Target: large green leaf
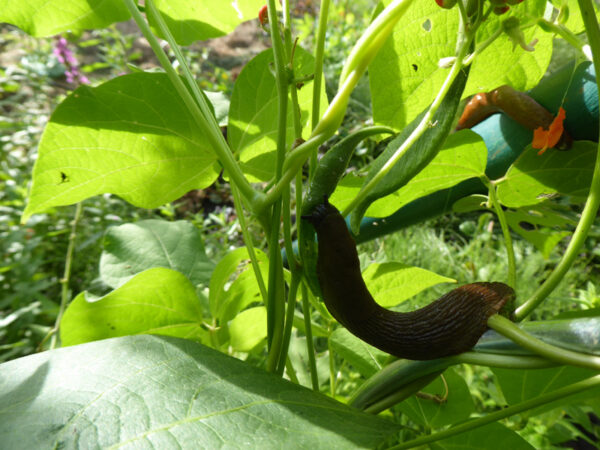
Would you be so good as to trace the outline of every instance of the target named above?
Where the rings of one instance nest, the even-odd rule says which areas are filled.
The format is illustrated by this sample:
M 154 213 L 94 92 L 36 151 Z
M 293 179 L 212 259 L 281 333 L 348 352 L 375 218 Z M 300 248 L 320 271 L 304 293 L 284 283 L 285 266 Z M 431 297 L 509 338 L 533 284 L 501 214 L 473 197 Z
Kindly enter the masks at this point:
M 236 81 L 229 110 L 228 141 L 242 163 L 243 170 L 253 180 L 268 180 L 274 176 L 276 140 L 277 134 L 278 101 L 276 83 L 272 70 L 273 64 L 273 51 L 268 49 L 254 57 L 243 69 Z M 298 92 L 298 101 L 301 112 L 301 120 L 305 139 L 310 133 L 312 105 L 312 82 L 307 81 Z M 296 78 L 312 75 L 314 71 L 314 57 L 297 45 L 294 54 L 294 70 Z M 290 100 L 287 111 L 287 142 L 291 145 L 294 136 L 293 115 L 293 108 Z M 320 109 L 322 115 L 328 104 L 324 84 L 321 91 Z
M 450 188 L 467 179 L 484 176 L 487 160 L 487 148 L 480 136 L 469 130 L 463 130 L 448 136 L 443 148 L 430 163 L 407 184 L 395 192 L 373 203 L 368 209 L 366 214 L 371 217 L 385 217 L 392 214 L 403 206 L 416 199 L 444 189 Z
M 456 283 L 456 280 L 442 276 L 428 270 L 403 264 L 398 262 L 388 262 L 386 263 L 375 263 L 370 265 L 363 273 L 363 277 L 368 288 L 375 299 L 381 306 L 388 307 L 395 306 L 407 299 L 432 286 L 442 283 Z
M 373 448 L 399 429 L 397 425 L 349 407 L 198 344 L 185 340 L 154 336 L 132 336 L 51 351 L 8 362 L 0 366 L 0 441 L 3 448 L 130 448 L 186 449 L 236 447 L 263 449 L 298 448 L 324 449 Z
M 68 307 L 61 322 L 61 338 L 63 345 L 73 345 L 113 337 L 146 333 L 160 334 L 204 341 L 208 338 L 208 333 L 202 326 L 202 312 L 199 300 L 194 287 L 185 276 L 179 272 L 164 268 L 155 268 L 142 272 L 134 277 L 124 285 L 101 298 L 91 298 L 84 292 L 78 295 Z
M 234 317 L 237 313 L 252 303 L 262 301 L 257 281 L 249 260 L 249 256 L 246 247 L 241 247 L 229 253 L 219 261 L 213 272 L 210 282 L 209 296 L 211 315 L 223 321 L 227 321 Z M 268 259 L 265 253 L 255 248 L 256 254 L 261 271 L 266 281 L 268 273 Z
M 33 181 L 29 201 L 23 216 L 24 221 L 31 215 L 54 206 L 71 204 L 101 193 L 112 193 L 137 206 L 153 208 L 178 198 L 190 190 L 208 186 L 216 179 L 218 172 L 215 166 L 216 157 L 165 74 L 157 73 L 137 73 L 116 78 L 96 87 L 81 86 L 59 105 L 45 129 L 39 148 L 39 156 L 33 171 Z
M 589 189 L 593 171 L 598 144 L 586 141 L 575 141 L 570 151 L 559 151 L 551 149 L 539 156 L 535 150 L 528 146 L 498 184 L 498 197 L 503 204 L 510 207 L 519 207 L 540 203 L 557 194 L 571 196 L 574 200 L 586 198 Z
M 242 352 L 249 352 L 260 344 L 265 342 L 267 335 L 267 312 L 264 306 L 255 307 L 247 309 L 238 314 L 231 322 L 229 326 L 230 343 L 233 349 Z
M 420 1 L 414 3 L 404 16 L 400 24 L 369 66 L 369 77 L 372 96 L 374 120 L 378 123 L 401 129 L 432 102 L 449 70 L 438 66 L 439 59 L 454 56 L 459 16 L 458 11 L 441 9 L 434 1 Z M 518 47 L 514 49 L 511 41 L 504 34 L 498 38 L 475 59 L 464 95 L 491 90 L 503 84 L 508 84 L 519 90 L 525 90 L 535 86 L 544 73 L 549 63 L 552 51 L 552 34 L 544 32 L 537 27 L 530 27 L 524 30 L 526 42 L 538 39 L 534 52 L 527 52 Z M 527 22 L 529 17 L 537 18 L 543 15 L 547 0 L 528 0 L 512 7 L 508 14 L 500 16 L 490 15 L 478 32 L 477 43 L 483 42 L 500 27 L 501 21 L 513 15 Z M 382 2 L 388 4 L 390 0 Z
M 0 0 L 0 23 L 5 22 L 15 25 L 30 35 L 38 37 L 51 36 L 68 31 L 76 32 L 87 29 L 102 28 L 113 23 L 127 20 L 131 16 L 123 1 L 119 0 Z
M 180 44 L 187 45 L 195 41 L 208 39 L 229 34 L 241 23 L 248 20 L 257 18 L 260 8 L 265 4 L 265 0 L 246 0 L 224 1 L 215 6 L 214 0 L 154 0 L 176 41 Z
M 100 262 L 100 276 L 103 282 L 113 288 L 120 286 L 136 274 L 150 268 L 159 267 L 166 267 L 183 273 L 194 285 L 203 284 L 208 284 L 214 264 L 206 255 L 200 232 L 193 224 L 184 221 L 168 222 L 161 220 L 145 220 L 135 223 L 122 225 L 109 228 L 104 239 L 104 249 Z
M 384 361 L 389 358 L 388 354 L 368 344 L 352 334 L 345 328 L 339 327 L 331 334 L 330 339 L 331 348 L 343 358 L 346 362 L 350 364 L 365 377 L 370 377 L 383 368 Z

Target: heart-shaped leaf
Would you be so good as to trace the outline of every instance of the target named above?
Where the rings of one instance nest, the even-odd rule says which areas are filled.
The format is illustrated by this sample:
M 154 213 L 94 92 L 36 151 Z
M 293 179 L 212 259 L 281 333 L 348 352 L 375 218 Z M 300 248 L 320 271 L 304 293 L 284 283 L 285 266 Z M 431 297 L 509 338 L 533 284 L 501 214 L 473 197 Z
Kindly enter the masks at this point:
M 130 336 L 40 353 L 0 365 L 0 406 L 0 440 L 3 448 L 70 448 L 149 447 L 165 449 L 238 447 L 267 449 L 285 448 L 338 449 L 376 447 L 400 428 L 395 424 L 357 410 L 191 341 L 160 336 Z

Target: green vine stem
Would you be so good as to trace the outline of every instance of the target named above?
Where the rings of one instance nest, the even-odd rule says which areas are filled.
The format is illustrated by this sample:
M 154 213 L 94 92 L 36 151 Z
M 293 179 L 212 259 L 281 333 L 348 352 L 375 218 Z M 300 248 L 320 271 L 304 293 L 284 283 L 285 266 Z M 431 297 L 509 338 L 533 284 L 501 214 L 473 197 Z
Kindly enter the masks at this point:
M 521 320 L 528 316 L 558 285 L 577 257 L 596 217 L 600 203 L 600 148 L 599 146 L 589 193 L 578 224 L 563 256 L 550 275 L 545 281 L 532 295 L 528 300 L 518 307 L 515 314 L 516 320 Z M 598 68 L 600 68 L 600 31 L 593 6 L 591 0 L 578 0 L 579 5 L 592 53 L 596 75 L 598 79 Z
M 255 248 L 246 222 L 242 205 L 242 202 L 239 191 L 235 184 L 231 184 L 231 188 L 234 198 L 234 205 L 236 212 L 239 221 L 243 239 L 249 255 L 251 263 L 263 301 L 266 304 L 268 298 L 265 284 L 254 249 Z
M 301 281 L 301 272 L 293 270 L 287 300 L 287 306 L 284 329 L 282 346 L 276 373 L 282 377 L 288 354 L 288 350 L 290 342 L 293 322 L 295 311 L 298 288 Z
M 508 285 L 515 288 L 516 284 L 516 269 L 515 256 L 510 232 L 504 211 L 501 206 L 496 194 L 496 186 L 486 177 L 483 181 L 488 187 L 489 199 L 495 211 L 499 221 L 505 242 L 508 262 Z
M 65 266 L 63 276 L 60 280 L 61 288 L 61 301 L 54 327 L 50 332 L 52 335 L 50 343 L 50 349 L 55 349 L 58 340 L 57 335 L 60 328 L 60 324 L 65 311 L 68 304 L 71 299 L 71 295 L 69 287 L 74 250 L 76 237 L 77 227 L 81 217 L 82 211 L 82 202 L 78 202 L 76 206 L 74 217 L 71 223 L 71 228 L 65 260 Z
M 123 0 L 139 28 L 148 42 L 164 70 L 196 123 L 206 136 L 219 159 L 225 168 L 232 181 L 238 186 L 242 194 L 253 206 L 255 202 L 259 203 L 264 194 L 254 190 L 242 172 L 218 127 L 215 122 L 209 121 L 196 102 L 172 65 L 157 39 L 152 32 L 148 24 L 141 14 L 133 0 Z M 148 10 L 154 8 L 155 13 L 154 18 L 166 39 L 172 39 L 169 43 L 174 50 L 179 49 L 162 18 L 154 6 L 152 0 L 148 0 L 146 6 Z M 190 72 L 184 58 L 180 63 L 184 71 Z M 197 84 L 194 82 L 189 84 L 191 89 Z M 206 100 L 201 96 L 200 104 Z
M 433 442 L 448 438 L 455 435 L 469 431 L 474 429 L 506 418 L 519 413 L 563 398 L 595 387 L 600 386 L 600 375 L 598 375 L 539 396 L 535 398 L 513 405 L 487 415 L 458 425 L 437 433 L 419 438 L 392 447 L 389 449 L 398 450 L 415 448 Z
M 321 0 L 320 5 L 319 15 L 314 53 L 315 65 L 315 69 L 313 82 L 312 103 L 311 130 L 315 129 L 318 123 L 320 115 L 320 95 L 323 76 L 323 71 L 324 51 L 328 17 L 329 13 L 330 0 Z M 309 167 L 310 167 L 309 174 L 313 175 L 317 162 L 317 152 L 312 152 Z
M 600 370 L 600 357 L 576 352 L 551 345 L 540 340 L 519 328 L 517 325 L 505 317 L 495 314 L 488 319 L 488 326 L 500 334 L 515 342 L 522 347 L 555 362 L 598 370 Z
M 266 369 L 271 372 L 276 371 L 283 342 L 283 338 L 285 314 L 285 290 L 283 278 L 283 270 L 281 252 L 279 245 L 279 235 L 281 227 L 282 211 L 282 196 L 275 199 L 271 213 L 271 224 L 269 232 L 269 272 L 267 314 L 269 352 Z M 270 32 L 273 49 L 276 84 L 278 96 L 278 125 L 276 155 L 276 169 L 275 176 L 278 181 L 281 177 L 282 170 L 287 148 L 286 136 L 288 97 L 288 75 L 286 69 L 284 46 L 280 33 L 278 17 L 274 0 L 269 0 L 267 5 L 270 27 Z
M 319 387 L 318 376 L 312 331 L 310 311 L 310 306 L 308 289 L 304 283 L 302 283 L 302 304 L 306 337 L 309 366 L 309 370 L 311 378 L 312 390 L 319 392 Z

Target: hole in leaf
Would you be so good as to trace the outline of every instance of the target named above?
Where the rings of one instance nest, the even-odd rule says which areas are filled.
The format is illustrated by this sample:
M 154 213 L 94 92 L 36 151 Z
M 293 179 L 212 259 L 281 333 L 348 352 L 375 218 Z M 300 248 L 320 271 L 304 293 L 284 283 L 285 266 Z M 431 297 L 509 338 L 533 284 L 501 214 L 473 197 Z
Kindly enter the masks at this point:
M 418 70 L 418 65 L 416 64 L 412 64 L 412 67 L 415 72 Z
M 520 221 L 519 224 L 519 225 L 523 230 L 528 231 L 535 230 L 535 226 L 532 224 L 528 222 L 524 221 Z
M 431 21 L 428 18 L 422 25 L 423 29 L 428 32 L 431 31 L 432 25 Z

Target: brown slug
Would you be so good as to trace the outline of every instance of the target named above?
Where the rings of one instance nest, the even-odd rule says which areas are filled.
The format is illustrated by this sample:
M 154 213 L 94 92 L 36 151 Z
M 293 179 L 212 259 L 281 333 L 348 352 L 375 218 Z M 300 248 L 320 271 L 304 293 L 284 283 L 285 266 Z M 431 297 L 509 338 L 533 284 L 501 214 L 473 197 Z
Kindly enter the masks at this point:
M 367 288 L 362 277 L 356 246 L 344 219 L 337 209 L 326 201 L 315 207 L 311 214 L 303 217 L 314 226 L 318 239 L 317 275 L 326 307 L 334 317 L 352 333 L 369 344 L 397 357 L 416 360 L 429 360 L 462 353 L 472 348 L 487 328 L 487 319 L 501 309 L 514 295 L 513 289 L 507 285 L 499 282 L 482 282 L 465 285 L 455 289 L 428 305 L 415 311 L 404 313 L 394 312 L 382 307 L 376 303 Z

